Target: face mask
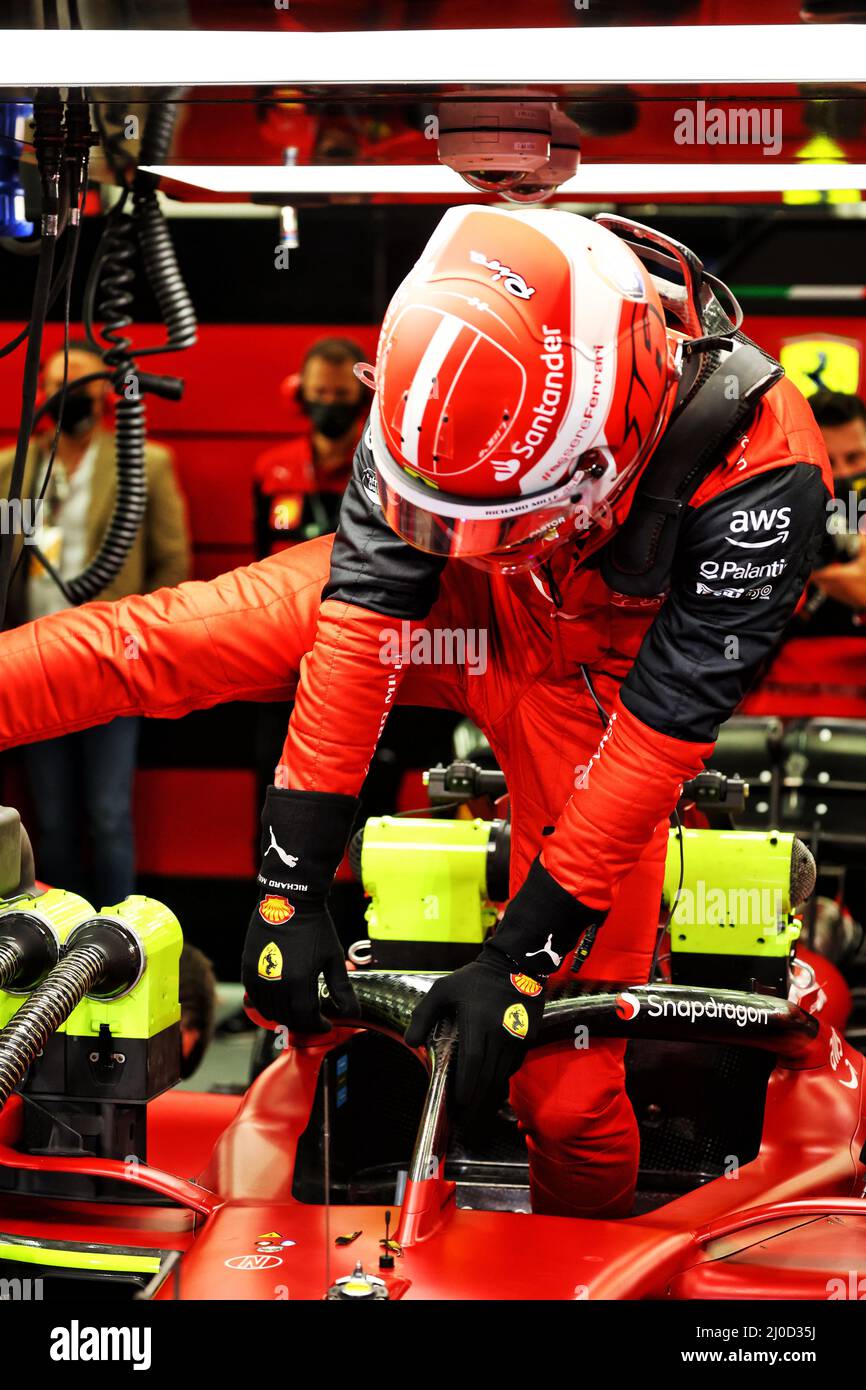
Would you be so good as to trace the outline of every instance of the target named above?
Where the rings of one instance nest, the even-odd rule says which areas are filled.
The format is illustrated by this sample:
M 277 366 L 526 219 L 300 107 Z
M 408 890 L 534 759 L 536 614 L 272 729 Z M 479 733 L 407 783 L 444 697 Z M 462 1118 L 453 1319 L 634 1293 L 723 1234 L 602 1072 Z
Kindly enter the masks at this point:
M 305 408 L 316 431 L 329 439 L 337 439 L 345 435 L 352 426 L 359 412 L 358 404 L 339 403 L 305 402 Z
M 837 498 L 847 497 L 849 493 L 853 492 L 863 496 L 866 492 L 866 471 L 834 479 L 834 491 Z
M 95 423 L 95 417 L 93 411 L 93 402 L 89 396 L 80 392 L 68 394 L 63 408 L 62 433 L 74 436 L 80 436 L 87 433 Z M 56 424 L 59 416 L 60 398 L 51 401 L 47 408 L 46 413 Z

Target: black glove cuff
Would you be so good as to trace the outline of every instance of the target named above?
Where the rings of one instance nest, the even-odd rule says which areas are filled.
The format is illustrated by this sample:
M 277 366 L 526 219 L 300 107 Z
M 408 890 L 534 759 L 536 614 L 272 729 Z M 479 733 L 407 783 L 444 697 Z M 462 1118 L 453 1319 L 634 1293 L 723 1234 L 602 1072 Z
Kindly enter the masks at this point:
M 588 907 L 575 898 L 554 879 L 537 857 L 533 862 L 524 883 L 509 903 L 502 921 L 488 945 L 506 955 L 523 972 L 533 977 L 543 977 L 554 973 L 588 927 L 602 923 L 607 912 Z
M 357 798 L 341 794 L 283 789 L 270 786 L 267 791 L 262 817 L 262 858 L 259 880 L 261 891 L 281 894 L 298 907 L 318 908 L 323 904 L 346 847 L 358 806 Z

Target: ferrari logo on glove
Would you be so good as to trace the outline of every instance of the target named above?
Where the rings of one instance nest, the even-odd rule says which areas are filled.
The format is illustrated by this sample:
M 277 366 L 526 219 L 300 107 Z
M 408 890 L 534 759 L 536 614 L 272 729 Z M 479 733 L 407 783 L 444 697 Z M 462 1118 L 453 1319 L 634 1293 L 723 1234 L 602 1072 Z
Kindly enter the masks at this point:
M 282 976 L 283 959 L 280 949 L 274 942 L 269 942 L 261 952 L 258 962 L 258 975 L 262 978 L 268 980 L 279 980 Z
M 529 1021 L 526 1009 L 522 1004 L 514 1004 L 507 1008 L 503 1017 L 503 1025 L 506 1030 L 515 1037 L 522 1038 L 526 1037 L 529 1029 Z

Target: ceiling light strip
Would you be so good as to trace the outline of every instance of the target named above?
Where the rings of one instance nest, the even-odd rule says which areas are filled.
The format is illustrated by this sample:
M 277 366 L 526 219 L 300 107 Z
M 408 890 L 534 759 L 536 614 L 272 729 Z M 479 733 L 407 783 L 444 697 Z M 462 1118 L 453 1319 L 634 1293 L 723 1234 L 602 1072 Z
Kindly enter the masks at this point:
M 777 163 L 768 159 L 765 163 L 731 164 L 720 163 L 622 164 L 585 164 L 575 176 L 561 185 L 556 196 L 620 196 L 635 194 L 657 195 L 676 193 L 758 193 L 800 190 L 818 191 L 866 189 L 866 164 Z M 468 195 L 472 190 L 459 175 L 441 165 L 264 166 L 170 165 L 146 166 L 148 171 L 185 184 L 225 194 L 300 196 L 338 194 Z
M 855 24 L 826 25 L 757 25 L 525 28 L 518 29 L 373 31 L 367 32 L 116 30 L 56 31 L 0 30 L 0 86 L 16 89 L 38 86 L 181 86 L 337 84 L 374 88 L 412 84 L 442 89 L 456 84 L 537 86 L 547 84 L 667 83 L 681 87 L 697 83 L 734 82 L 739 88 L 748 83 L 860 83 L 866 70 L 866 28 Z

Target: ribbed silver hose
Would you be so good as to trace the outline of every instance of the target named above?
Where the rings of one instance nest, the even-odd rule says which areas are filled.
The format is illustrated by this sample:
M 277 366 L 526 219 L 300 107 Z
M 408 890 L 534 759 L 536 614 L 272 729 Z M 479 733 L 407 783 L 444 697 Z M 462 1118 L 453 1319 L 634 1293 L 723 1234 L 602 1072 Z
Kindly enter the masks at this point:
M 0 988 L 4 988 L 13 983 L 21 967 L 22 959 L 22 952 L 20 947 L 16 942 L 6 939 L 0 941 Z
M 96 983 L 107 966 L 107 954 L 98 945 L 86 944 L 72 949 L 67 956 L 54 967 L 48 976 L 29 996 L 11 1021 L 0 1033 L 0 1110 L 4 1107 L 10 1096 L 44 1046 L 50 1035 L 57 1030 Z

